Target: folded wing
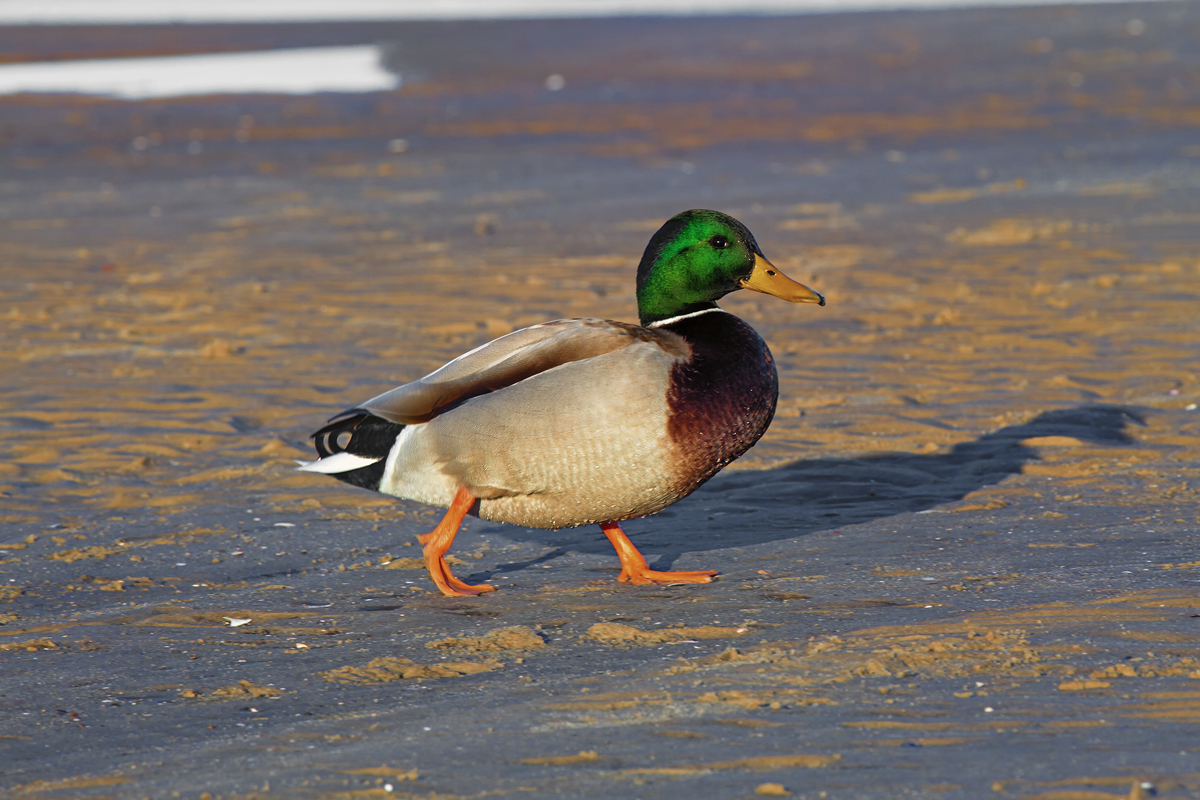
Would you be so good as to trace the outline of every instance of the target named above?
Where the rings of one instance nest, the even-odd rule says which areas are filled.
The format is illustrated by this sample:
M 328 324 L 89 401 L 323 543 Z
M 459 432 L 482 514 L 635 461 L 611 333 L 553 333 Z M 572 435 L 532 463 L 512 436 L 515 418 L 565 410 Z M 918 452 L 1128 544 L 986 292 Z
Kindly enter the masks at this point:
M 425 422 L 471 398 L 497 391 L 555 367 L 616 351 L 641 341 L 652 340 L 673 353 L 685 350 L 687 346 L 671 334 L 613 321 L 589 318 L 553 321 L 516 331 L 466 353 L 426 376 L 377 396 L 344 413 L 366 412 L 395 423 L 410 424 Z

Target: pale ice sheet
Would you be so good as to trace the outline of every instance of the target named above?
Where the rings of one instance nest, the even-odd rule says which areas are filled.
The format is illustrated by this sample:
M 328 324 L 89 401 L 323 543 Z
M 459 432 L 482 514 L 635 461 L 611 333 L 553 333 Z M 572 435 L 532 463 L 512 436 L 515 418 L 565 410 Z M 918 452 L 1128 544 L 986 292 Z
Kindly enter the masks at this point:
M 0 95 L 25 92 L 97 94 L 128 99 L 140 99 L 188 95 L 257 93 L 304 94 L 318 92 L 364 92 L 389 90 L 398 87 L 401 77 L 383 68 L 379 48 L 372 45 L 305 48 L 252 52 L 25 63 L 0 66 Z

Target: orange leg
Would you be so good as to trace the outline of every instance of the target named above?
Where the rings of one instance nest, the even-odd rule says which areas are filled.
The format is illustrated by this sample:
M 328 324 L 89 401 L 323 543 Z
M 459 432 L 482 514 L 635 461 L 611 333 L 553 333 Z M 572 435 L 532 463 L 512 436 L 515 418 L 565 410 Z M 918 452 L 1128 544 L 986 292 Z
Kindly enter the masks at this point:
M 447 596 L 473 596 L 496 590 L 493 586 L 485 584 L 469 585 L 453 576 L 443 557 L 450 548 L 464 518 L 477 499 L 466 488 L 460 488 L 445 515 L 436 528 L 429 533 L 418 536 L 418 541 L 423 544 L 423 556 L 426 568 L 430 576 L 441 592 Z
M 618 578 L 619 582 L 629 582 L 635 585 L 643 585 L 651 583 L 707 583 L 720 573 L 713 571 L 691 571 L 669 572 L 650 570 L 644 557 L 623 531 L 617 522 L 599 523 L 605 534 L 614 547 L 622 565 L 622 570 Z

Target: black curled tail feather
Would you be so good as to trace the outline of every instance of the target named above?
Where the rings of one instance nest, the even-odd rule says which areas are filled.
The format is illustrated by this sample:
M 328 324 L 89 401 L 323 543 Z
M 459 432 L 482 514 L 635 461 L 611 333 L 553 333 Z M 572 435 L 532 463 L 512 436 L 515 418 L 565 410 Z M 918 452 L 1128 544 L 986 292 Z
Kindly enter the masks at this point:
M 331 419 L 330 423 L 311 435 L 318 455 L 323 458 L 343 452 L 367 458 L 378 458 L 377 462 L 357 469 L 331 474 L 338 479 L 356 486 L 378 491 L 387 463 L 388 456 L 405 426 L 382 419 L 359 409 L 352 409 Z
M 388 421 L 358 409 L 353 409 L 331 418 L 330 423 L 312 435 L 317 452 L 323 458 L 345 451 L 362 457 L 383 458 L 389 454 L 398 436 L 405 426 L 401 424 Z

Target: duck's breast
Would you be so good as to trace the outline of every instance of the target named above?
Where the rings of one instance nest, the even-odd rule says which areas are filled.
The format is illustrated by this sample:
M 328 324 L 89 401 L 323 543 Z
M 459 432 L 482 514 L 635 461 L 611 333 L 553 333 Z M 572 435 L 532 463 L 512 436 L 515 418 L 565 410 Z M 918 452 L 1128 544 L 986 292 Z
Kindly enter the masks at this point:
M 772 420 L 778 396 L 778 378 L 774 360 L 766 344 L 753 328 L 734 315 L 715 309 L 679 321 L 665 327 L 686 340 L 692 349 L 691 358 L 674 365 L 669 381 L 667 434 L 673 450 L 680 490 L 685 496 L 749 449 L 764 434 Z

